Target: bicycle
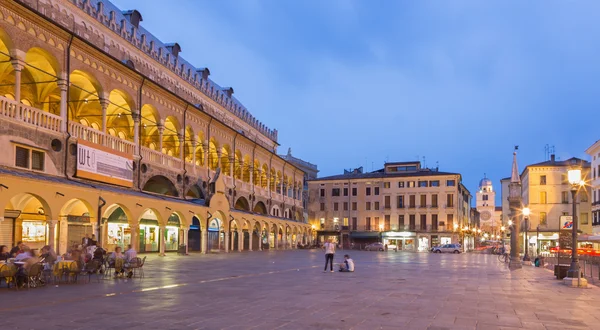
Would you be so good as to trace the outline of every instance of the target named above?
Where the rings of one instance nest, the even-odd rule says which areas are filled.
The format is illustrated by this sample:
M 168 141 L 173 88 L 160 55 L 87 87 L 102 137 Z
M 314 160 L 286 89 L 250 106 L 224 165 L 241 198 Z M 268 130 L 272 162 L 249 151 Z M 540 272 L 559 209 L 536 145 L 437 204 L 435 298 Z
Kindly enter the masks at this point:
M 509 263 L 511 261 L 511 257 L 510 254 L 505 253 L 498 256 L 499 261 L 503 263 Z

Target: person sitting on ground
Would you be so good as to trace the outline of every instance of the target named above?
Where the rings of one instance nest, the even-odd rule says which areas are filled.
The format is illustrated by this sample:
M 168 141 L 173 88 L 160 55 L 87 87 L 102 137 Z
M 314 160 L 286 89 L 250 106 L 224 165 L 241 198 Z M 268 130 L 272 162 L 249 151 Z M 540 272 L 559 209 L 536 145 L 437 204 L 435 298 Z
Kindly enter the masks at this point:
M 345 256 L 344 254 L 344 262 L 339 264 L 339 271 L 342 272 L 354 272 L 354 263 L 353 261 L 347 253 Z
M 10 257 L 10 253 L 7 246 L 5 245 L 0 245 L 0 261 L 7 261 Z
M 137 253 L 135 249 L 134 250 L 131 244 L 128 245 L 128 249 L 125 253 L 125 257 L 126 261 L 128 264 L 134 262 L 135 262 L 135 258 L 137 258 Z M 128 272 L 128 278 L 131 278 L 133 275 L 133 273 L 131 269 Z

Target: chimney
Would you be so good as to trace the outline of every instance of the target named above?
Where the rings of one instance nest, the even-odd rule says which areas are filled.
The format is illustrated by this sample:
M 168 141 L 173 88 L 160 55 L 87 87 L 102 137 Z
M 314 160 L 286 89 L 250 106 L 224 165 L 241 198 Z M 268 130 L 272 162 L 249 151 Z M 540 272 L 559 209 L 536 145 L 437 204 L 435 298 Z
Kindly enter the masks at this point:
M 177 58 L 179 53 L 181 50 L 181 48 L 179 44 L 175 42 L 176 43 L 169 43 L 165 45 L 165 46 L 169 52 L 174 55 L 175 58 Z
M 199 73 L 200 73 L 202 77 L 203 80 L 206 80 L 210 74 L 210 72 L 208 68 L 201 68 L 195 71 Z
M 128 10 L 123 12 L 123 14 L 135 28 L 139 28 L 139 23 L 143 20 L 140 12 L 134 9 L 135 10 Z
M 230 98 L 231 98 L 234 92 L 233 88 L 231 87 L 226 87 L 222 88 L 222 91 Z
M 555 161 L 555 154 L 551 154 L 551 162 L 554 163 Z

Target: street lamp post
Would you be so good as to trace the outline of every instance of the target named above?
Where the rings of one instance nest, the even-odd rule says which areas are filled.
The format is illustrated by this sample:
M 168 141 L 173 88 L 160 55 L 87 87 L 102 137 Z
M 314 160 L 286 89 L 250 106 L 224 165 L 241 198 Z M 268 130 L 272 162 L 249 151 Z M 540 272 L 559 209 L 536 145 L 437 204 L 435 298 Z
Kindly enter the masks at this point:
M 572 200 L 573 204 L 572 215 L 572 249 L 571 263 L 570 268 L 567 273 L 567 277 L 572 278 L 570 279 L 580 278 L 580 271 L 578 259 L 577 254 L 577 243 L 578 221 L 576 213 L 576 201 L 577 191 L 580 186 L 584 183 L 581 178 L 581 169 L 577 168 L 573 168 L 568 171 L 568 180 L 571 185 Z
M 529 244 L 528 240 L 529 221 L 530 209 L 527 207 L 522 210 L 524 217 L 525 230 L 524 228 L 525 234 L 525 254 L 523 258 L 524 263 L 525 262 L 531 262 L 530 258 L 528 254 L 528 248 Z
M 540 254 L 540 250 L 539 233 L 539 225 L 538 223 L 536 230 L 536 255 L 538 258 Z

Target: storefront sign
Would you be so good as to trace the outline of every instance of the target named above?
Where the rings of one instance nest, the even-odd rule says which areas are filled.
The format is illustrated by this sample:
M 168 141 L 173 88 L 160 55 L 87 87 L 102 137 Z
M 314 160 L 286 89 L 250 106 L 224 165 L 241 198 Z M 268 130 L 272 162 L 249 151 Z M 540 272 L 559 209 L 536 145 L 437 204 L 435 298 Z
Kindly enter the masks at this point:
M 77 165 L 77 177 L 128 187 L 133 187 L 133 160 L 131 155 L 120 152 L 83 140 L 78 140 Z
M 412 232 L 385 232 L 381 234 L 386 237 L 405 237 L 416 236 L 416 233 Z

